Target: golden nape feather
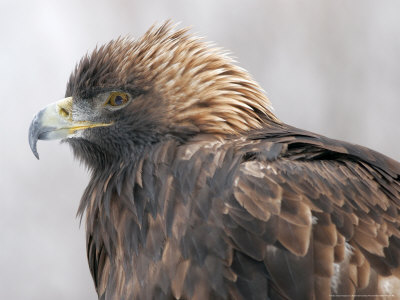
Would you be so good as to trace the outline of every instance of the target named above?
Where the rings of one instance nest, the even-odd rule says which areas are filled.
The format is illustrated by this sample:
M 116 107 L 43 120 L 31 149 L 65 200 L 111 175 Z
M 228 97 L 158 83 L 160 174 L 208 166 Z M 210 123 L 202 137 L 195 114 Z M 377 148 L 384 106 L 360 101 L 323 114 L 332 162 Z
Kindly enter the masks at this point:
M 292 127 L 278 120 L 271 111 L 270 103 L 259 85 L 223 51 L 213 47 L 188 33 L 188 29 L 176 29 L 169 21 L 159 27 L 153 27 L 140 39 L 120 38 L 98 48 L 82 59 L 70 77 L 65 99 L 45 108 L 36 115 L 30 127 L 30 144 L 36 156 L 36 140 L 62 138 L 71 146 L 73 151 L 91 170 L 91 180 L 83 195 L 78 214 L 86 213 L 87 253 L 91 272 L 99 299 L 317 299 L 344 298 L 391 299 L 400 298 L 400 163 L 372 150 Z
M 142 90 L 156 90 L 160 97 L 168 101 L 168 109 L 166 113 L 171 122 L 189 126 L 195 125 L 203 132 L 219 134 L 237 133 L 265 126 L 270 122 L 279 122 L 272 112 L 270 102 L 259 85 L 250 76 L 247 71 L 235 65 L 233 60 L 222 49 L 212 47 L 201 39 L 190 35 L 187 28 L 178 30 L 169 21 L 158 28 L 153 26 L 140 39 L 119 38 L 93 51 L 91 55 L 84 58 L 73 75 L 77 79 L 82 72 L 82 68 L 86 71 L 86 65 L 95 66 L 100 69 L 103 64 L 109 64 L 116 79 L 112 84 L 130 84 L 133 79 L 136 85 Z M 107 70 L 103 75 L 94 74 L 100 86 L 109 80 Z

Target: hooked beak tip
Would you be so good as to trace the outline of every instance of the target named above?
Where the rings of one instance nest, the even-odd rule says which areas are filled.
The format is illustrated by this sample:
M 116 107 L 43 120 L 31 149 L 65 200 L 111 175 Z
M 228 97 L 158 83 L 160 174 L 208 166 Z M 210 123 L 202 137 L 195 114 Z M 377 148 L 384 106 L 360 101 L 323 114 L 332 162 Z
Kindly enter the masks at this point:
M 32 152 L 35 156 L 38 160 L 39 159 L 39 155 L 37 151 L 37 144 L 39 133 L 39 127 L 37 114 L 32 121 L 30 126 L 29 129 L 29 144 Z

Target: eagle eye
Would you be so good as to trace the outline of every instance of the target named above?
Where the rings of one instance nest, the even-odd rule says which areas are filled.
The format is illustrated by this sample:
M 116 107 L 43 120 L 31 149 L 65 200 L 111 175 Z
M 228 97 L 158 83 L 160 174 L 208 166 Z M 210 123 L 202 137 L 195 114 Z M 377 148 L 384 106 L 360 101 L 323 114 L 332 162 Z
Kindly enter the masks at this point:
M 121 106 L 127 103 L 129 99 L 128 94 L 123 92 L 111 92 L 105 104 L 106 105 L 116 107 Z

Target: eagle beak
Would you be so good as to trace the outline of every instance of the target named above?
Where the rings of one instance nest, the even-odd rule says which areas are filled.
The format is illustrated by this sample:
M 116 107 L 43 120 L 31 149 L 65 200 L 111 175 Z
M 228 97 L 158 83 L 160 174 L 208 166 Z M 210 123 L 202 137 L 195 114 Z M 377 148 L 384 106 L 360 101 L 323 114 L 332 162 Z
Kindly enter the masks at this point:
M 34 116 L 29 129 L 29 142 L 31 150 L 37 159 L 40 159 L 37 150 L 37 141 L 42 140 L 63 139 L 74 135 L 77 131 L 89 128 L 107 126 L 112 124 L 94 123 L 83 121 L 74 121 L 72 111 L 73 97 L 68 97 L 47 106 Z

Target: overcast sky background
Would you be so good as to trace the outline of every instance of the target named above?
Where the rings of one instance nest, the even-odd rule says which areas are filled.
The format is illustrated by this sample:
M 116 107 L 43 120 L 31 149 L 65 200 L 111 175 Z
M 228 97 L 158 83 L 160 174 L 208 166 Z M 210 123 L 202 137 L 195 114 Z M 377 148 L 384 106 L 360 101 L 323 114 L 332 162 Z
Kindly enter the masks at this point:
M 248 70 L 267 92 L 278 117 L 291 125 L 370 147 L 400 161 L 400 1 L 336 0 L 300 0 L 252 1 L 234 0 L 160 1 L 94 1 L 68 0 L 56 1 L 0 0 L 0 88 L 1 93 L 0 126 L 0 299 L 97 299 L 86 261 L 84 224 L 80 227 L 75 215 L 81 195 L 89 179 L 84 167 L 74 160 L 68 147 L 55 142 L 39 142 L 40 162 L 35 159 L 28 146 L 28 128 L 33 115 L 48 103 L 63 98 L 69 74 L 81 56 L 95 47 L 121 35 L 141 36 L 151 24 L 170 18 L 182 22 L 182 26 L 192 25 L 192 31 L 231 51 L 241 66 Z

